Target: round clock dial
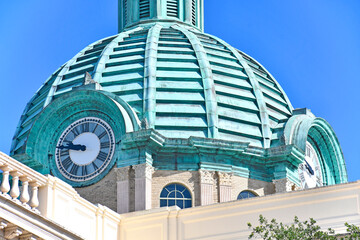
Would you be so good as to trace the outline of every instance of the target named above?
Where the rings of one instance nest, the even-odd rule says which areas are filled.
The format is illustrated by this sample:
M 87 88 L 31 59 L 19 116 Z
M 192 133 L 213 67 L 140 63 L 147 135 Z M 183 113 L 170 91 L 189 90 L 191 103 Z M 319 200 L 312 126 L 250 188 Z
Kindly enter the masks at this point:
M 64 177 L 72 181 L 80 182 L 92 179 L 104 171 L 111 161 L 112 157 L 113 157 L 115 145 L 114 134 L 110 126 L 106 122 L 98 118 L 90 117 L 88 118 L 83 118 L 76 121 L 66 128 L 61 135 L 57 143 L 55 156 L 57 168 Z
M 316 187 L 324 185 L 323 184 L 322 175 L 320 163 L 318 157 L 318 156 L 315 150 L 309 142 L 307 142 L 306 145 L 305 159 L 304 159 L 303 163 L 300 164 L 298 170 L 300 179 L 302 186 L 303 189 Z

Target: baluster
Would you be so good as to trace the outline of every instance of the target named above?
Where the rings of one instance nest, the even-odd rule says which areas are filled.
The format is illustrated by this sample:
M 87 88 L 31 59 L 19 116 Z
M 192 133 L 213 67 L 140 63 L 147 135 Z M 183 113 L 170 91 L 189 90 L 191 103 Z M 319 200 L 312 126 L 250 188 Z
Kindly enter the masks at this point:
M 7 194 L 8 193 L 10 189 L 9 176 L 10 168 L 6 167 L 4 167 L 3 169 L 2 167 L 3 173 L 3 177 L 0 189 L 3 194 Z
M 18 198 L 20 194 L 19 183 L 19 178 L 20 174 L 19 173 L 15 171 L 16 172 L 11 172 L 11 176 L 13 177 L 12 180 L 12 187 L 10 192 L 10 196 L 14 199 L 17 199 Z
M 26 204 L 30 199 L 28 185 L 29 187 L 29 179 L 27 178 L 23 178 L 22 180 L 21 178 L 22 184 L 22 189 L 20 197 L 20 201 L 24 204 Z
M 30 185 L 32 188 L 32 194 L 31 199 L 29 205 L 33 208 L 35 208 L 39 206 L 38 193 L 38 185 L 39 187 L 38 183 L 34 182 L 33 181 Z

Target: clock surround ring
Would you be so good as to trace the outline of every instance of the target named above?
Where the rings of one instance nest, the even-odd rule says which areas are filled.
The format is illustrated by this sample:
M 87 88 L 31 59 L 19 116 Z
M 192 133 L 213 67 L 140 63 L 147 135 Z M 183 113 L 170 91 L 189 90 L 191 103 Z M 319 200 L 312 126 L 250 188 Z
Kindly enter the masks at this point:
M 90 180 L 96 177 L 106 169 L 112 160 L 115 150 L 115 139 L 113 130 L 108 123 L 100 118 L 94 117 L 85 117 L 77 120 L 69 125 L 62 133 L 56 145 L 57 147 L 55 153 L 55 161 L 57 169 L 63 177 L 71 181 L 78 182 L 82 182 Z M 83 151 L 77 150 L 77 155 L 75 153 L 71 154 L 71 152 L 76 150 L 60 150 L 59 147 L 63 145 L 65 140 L 67 145 L 72 138 L 71 145 L 79 137 L 84 134 L 88 134 L 89 133 L 95 135 L 96 131 L 103 136 L 97 140 L 102 144 L 101 140 L 103 139 L 108 140 L 102 149 L 100 145 L 99 153 L 90 161 L 84 158 L 95 155 L 91 151 L 91 144 L 86 141 L 87 149 Z M 77 137 L 74 133 L 75 129 L 78 134 Z M 65 156 L 62 159 L 61 153 Z M 87 131 L 85 126 L 89 127 Z M 90 133 L 93 129 L 94 133 Z M 79 158 L 74 158 L 76 156 Z
M 43 174 L 50 174 L 58 178 L 76 188 L 89 186 L 102 180 L 111 170 L 121 158 L 121 140 L 127 132 L 138 131 L 140 122 L 134 111 L 129 105 L 116 95 L 103 91 L 97 91 L 89 89 L 80 89 L 65 94 L 55 99 L 44 109 L 31 128 L 24 152 L 21 157 L 24 161 L 28 161 L 29 166 Z M 57 169 L 55 161 L 55 154 L 56 145 L 63 131 L 72 123 L 84 117 L 95 117 L 103 120 L 110 125 L 114 133 L 116 149 L 110 163 L 104 171 L 92 179 L 81 182 L 72 181 L 64 177 Z

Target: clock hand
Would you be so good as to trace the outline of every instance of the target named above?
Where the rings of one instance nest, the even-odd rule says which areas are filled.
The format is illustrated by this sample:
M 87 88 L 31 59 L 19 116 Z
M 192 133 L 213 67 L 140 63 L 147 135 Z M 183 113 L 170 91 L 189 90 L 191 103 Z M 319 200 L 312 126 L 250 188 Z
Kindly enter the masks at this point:
M 69 145 L 69 146 L 71 150 L 75 150 L 80 151 L 78 150 L 84 151 L 86 150 L 86 146 L 85 145 L 77 144 L 73 144 L 72 141 Z
M 61 150 L 64 149 L 69 149 L 68 146 L 60 145 L 62 146 L 60 146 L 55 147 Z
M 304 160 L 306 164 L 307 165 L 305 165 L 307 169 L 311 175 L 314 175 L 314 172 L 311 166 L 306 160 L 305 158 Z
M 86 146 L 84 145 L 78 144 L 74 144 L 71 142 L 69 142 L 67 146 L 64 145 L 56 147 L 59 149 L 66 149 L 78 151 L 84 151 L 86 150 Z

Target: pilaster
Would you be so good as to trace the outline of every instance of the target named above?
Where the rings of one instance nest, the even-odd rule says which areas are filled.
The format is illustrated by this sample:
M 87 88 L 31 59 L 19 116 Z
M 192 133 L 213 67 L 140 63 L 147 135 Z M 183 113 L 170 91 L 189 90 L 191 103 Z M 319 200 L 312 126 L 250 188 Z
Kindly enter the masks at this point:
M 232 193 L 232 178 L 233 174 L 232 173 L 222 172 L 217 172 L 219 181 L 219 202 L 227 202 L 233 200 L 231 199 Z
M 296 191 L 294 190 L 299 190 L 299 187 L 287 178 L 285 178 L 281 179 L 273 180 L 273 182 L 275 186 L 275 191 L 276 193 L 287 192 Z
M 151 204 L 152 182 L 152 175 L 154 171 L 154 169 L 150 164 L 146 163 L 142 164 L 141 164 L 133 166 L 133 168 L 135 172 L 135 211 L 152 209 L 151 208 Z
M 129 173 L 130 167 L 122 167 L 124 168 L 119 168 L 115 169 L 117 181 L 117 212 L 121 214 L 122 213 L 128 213 L 130 209 L 129 208 L 130 199 L 129 184 Z
M 184 21 L 189 24 L 191 24 L 191 17 L 192 11 L 191 13 L 192 8 L 191 10 L 192 5 L 191 0 L 185 0 L 184 2 L 185 6 L 184 11 L 184 19 L 185 17 Z
M 213 195 L 214 189 L 214 176 L 215 172 L 213 171 L 204 170 L 200 169 L 199 171 L 200 177 L 200 189 L 201 197 L 200 202 L 201 206 L 212 204 L 214 203 L 214 199 Z

